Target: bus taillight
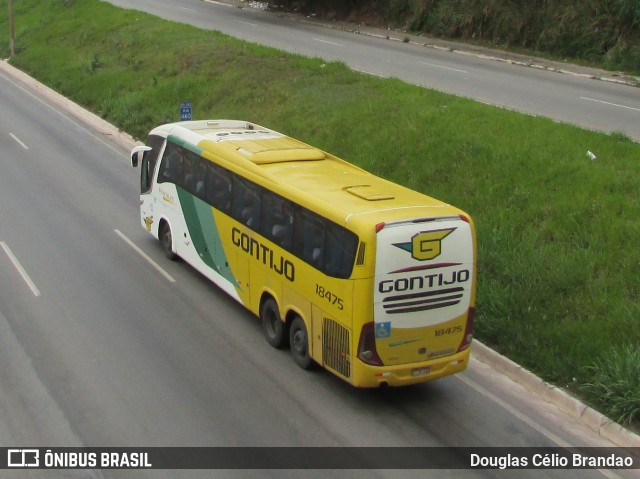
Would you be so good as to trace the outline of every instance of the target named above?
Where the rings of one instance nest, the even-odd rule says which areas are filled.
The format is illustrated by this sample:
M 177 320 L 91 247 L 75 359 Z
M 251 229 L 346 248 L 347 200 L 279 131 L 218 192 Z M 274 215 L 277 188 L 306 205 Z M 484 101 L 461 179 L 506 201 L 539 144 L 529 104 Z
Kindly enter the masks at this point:
M 361 332 L 358 350 L 358 357 L 367 364 L 377 366 L 382 366 L 383 364 L 376 350 L 375 337 L 375 322 L 368 322 L 363 325 Z
M 475 308 L 471 307 L 468 311 L 468 315 L 463 339 L 460 345 L 457 350 L 457 353 L 469 347 L 471 343 L 473 337 L 474 327 L 474 318 Z

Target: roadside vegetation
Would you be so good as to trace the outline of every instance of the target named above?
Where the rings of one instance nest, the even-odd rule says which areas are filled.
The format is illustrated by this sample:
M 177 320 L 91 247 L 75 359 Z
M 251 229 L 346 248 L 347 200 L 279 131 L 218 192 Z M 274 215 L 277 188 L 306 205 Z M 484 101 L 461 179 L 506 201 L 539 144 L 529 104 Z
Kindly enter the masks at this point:
M 377 78 L 352 71 L 343 64 L 292 55 L 136 12 L 126 11 L 97 0 L 21 0 L 15 3 L 17 53 L 11 63 L 141 140 L 151 128 L 161 123 L 179 120 L 180 101 L 191 100 L 195 118 L 247 119 L 293 136 L 331 152 L 370 171 L 463 208 L 473 216 L 477 224 L 479 272 L 476 337 L 551 382 L 580 395 L 611 418 L 628 425 L 640 419 L 640 329 L 637 324 L 640 317 L 640 146 L 621 133 L 608 135 L 510 111 L 388 79 Z M 7 1 L 0 0 L 0 32 L 7 32 Z M 8 38 L 0 38 L 0 55 L 8 57 Z
M 584 62 L 608 69 L 640 74 L 640 2 L 636 0 L 532 0 L 516 2 L 509 0 L 380 0 L 373 2 L 366 0 L 278 0 L 271 3 L 287 10 L 295 10 L 327 19 L 335 19 L 401 29 L 442 38 L 474 42 L 494 47 L 538 53 L 539 55 Z

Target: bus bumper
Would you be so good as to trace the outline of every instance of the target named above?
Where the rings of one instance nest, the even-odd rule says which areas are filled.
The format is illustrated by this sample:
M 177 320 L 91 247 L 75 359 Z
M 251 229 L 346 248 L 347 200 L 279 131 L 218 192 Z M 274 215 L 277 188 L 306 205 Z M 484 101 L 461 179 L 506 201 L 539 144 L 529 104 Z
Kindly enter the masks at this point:
M 368 365 L 356 358 L 359 363 L 358 373 L 354 375 L 352 383 L 355 387 L 371 388 L 383 386 L 402 386 L 435 380 L 444 377 L 461 372 L 467 367 L 469 361 L 471 348 L 470 347 L 459 353 L 432 360 L 415 363 L 380 367 Z

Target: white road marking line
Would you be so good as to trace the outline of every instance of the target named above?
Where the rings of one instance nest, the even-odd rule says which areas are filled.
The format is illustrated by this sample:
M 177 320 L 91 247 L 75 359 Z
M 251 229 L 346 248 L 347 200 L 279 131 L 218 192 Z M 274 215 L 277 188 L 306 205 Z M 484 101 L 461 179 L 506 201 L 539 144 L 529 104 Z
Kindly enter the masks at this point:
M 23 142 L 15 135 L 13 133 L 9 133 L 10 136 L 21 146 L 26 150 L 28 150 L 29 149 L 27 145 Z
M 125 235 L 117 229 L 114 229 L 115 233 L 119 236 L 135 251 L 141 256 L 152 266 L 165 277 L 168 281 L 172 282 L 176 282 L 174 278 L 168 273 L 159 265 L 145 253 L 134 243 Z
M 640 108 L 631 107 L 629 106 L 612 103 L 600 100 L 590 98 L 586 97 L 580 97 L 580 99 L 599 103 L 611 106 L 638 111 L 640 112 Z
M 515 417 L 525 423 L 530 427 L 547 437 L 561 447 L 570 447 L 570 444 L 540 425 L 524 414 L 498 397 L 476 382 L 469 378 L 463 375 L 456 376 L 463 382 L 475 390 L 499 405 Z
M 12 263 L 25 282 L 31 290 L 35 297 L 39 297 L 41 294 L 39 290 L 35 284 L 31 279 L 27 273 L 9 247 L 4 241 L 0 241 L 0 246 L 1 246 Z
M 205 2 L 217 5 L 222 6 L 228 7 L 235 8 L 233 5 L 217 1 L 213 0 L 204 0 Z
M 437 68 L 448 70 L 466 74 L 470 73 L 468 71 L 452 68 L 430 63 L 420 61 L 419 63 L 423 65 L 425 65 Z
M 130 160 L 122 155 L 123 151 L 129 151 L 130 147 L 123 150 L 116 147 L 112 141 L 105 141 L 104 135 L 111 135 L 111 133 L 93 133 L 83 126 L 92 121 L 85 118 L 82 123 L 74 119 L 74 114 L 71 112 L 77 105 L 59 95 L 55 92 L 46 90 L 43 94 L 50 99 L 46 100 L 38 96 L 28 89 L 29 87 L 16 82 L 11 77 L 0 74 L 0 76 L 32 98 L 38 102 L 43 106 L 72 124 L 77 129 L 90 136 L 115 153 L 115 158 L 119 161 L 126 163 L 130 166 Z M 59 106 L 55 106 L 51 99 L 51 95 L 57 95 L 61 97 L 61 101 L 62 108 Z M 123 136 L 118 144 L 123 145 L 126 141 Z M 86 110 L 81 110 L 86 113 Z
M 363 70 L 353 69 L 352 70 L 356 72 L 374 76 L 381 78 L 389 78 L 389 77 L 384 75 L 371 72 Z
M 244 21 L 238 21 L 238 23 L 239 23 L 250 26 L 255 27 L 259 27 L 259 25 L 257 24 L 251 23 Z
M 316 38 L 312 38 L 312 40 L 323 43 L 341 47 L 343 47 L 346 45 L 338 43 L 330 41 L 320 39 Z
M 569 443 L 518 410 L 473 380 L 462 374 L 455 376 L 476 391 L 488 398 L 506 410 L 515 417 L 551 440 L 559 446 L 568 449 L 576 448 L 576 446 Z M 597 469 L 601 474 L 610 479 L 618 479 L 621 477 L 612 471 L 604 469 Z

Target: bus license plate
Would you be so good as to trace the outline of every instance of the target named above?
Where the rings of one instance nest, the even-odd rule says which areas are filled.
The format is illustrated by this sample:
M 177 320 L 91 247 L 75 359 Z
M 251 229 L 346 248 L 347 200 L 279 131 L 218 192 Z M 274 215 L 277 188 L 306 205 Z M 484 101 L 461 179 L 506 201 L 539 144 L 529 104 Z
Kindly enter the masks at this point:
M 423 367 L 419 368 L 416 368 L 412 370 L 412 376 L 417 377 L 417 376 L 421 376 L 429 374 L 430 368 L 428 367 Z

